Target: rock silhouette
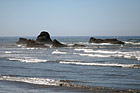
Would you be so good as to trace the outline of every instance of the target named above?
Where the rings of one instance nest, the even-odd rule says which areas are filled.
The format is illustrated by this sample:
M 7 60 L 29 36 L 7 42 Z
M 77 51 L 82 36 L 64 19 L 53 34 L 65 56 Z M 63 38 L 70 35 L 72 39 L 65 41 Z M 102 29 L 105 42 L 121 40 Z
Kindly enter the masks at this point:
M 42 31 L 38 37 L 37 36 L 36 42 L 46 44 L 52 44 L 52 41 L 48 32 L 43 31 L 43 33 Z
M 55 39 L 54 38 L 52 45 L 54 47 L 66 47 L 68 46 L 61 43 Z
M 29 39 L 23 38 L 19 38 L 19 40 L 15 43 L 20 44 L 27 44 L 28 40 Z
M 48 47 L 44 45 L 45 44 L 38 43 L 34 40 L 28 40 L 27 45 L 27 47 Z
M 89 43 L 105 43 L 118 44 L 125 44 L 125 43 L 116 39 L 98 39 L 91 37 L 89 41 Z

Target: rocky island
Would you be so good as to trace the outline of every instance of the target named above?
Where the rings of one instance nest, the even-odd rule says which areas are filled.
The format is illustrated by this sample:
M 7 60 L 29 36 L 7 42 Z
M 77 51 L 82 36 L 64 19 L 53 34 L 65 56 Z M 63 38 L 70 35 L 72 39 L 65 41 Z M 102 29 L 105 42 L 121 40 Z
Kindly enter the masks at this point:
M 91 37 L 89 41 L 89 43 L 105 43 L 118 44 L 125 44 L 125 43 L 116 39 L 97 39 L 93 37 Z
M 38 35 L 36 40 L 33 40 L 29 39 L 29 40 L 25 38 L 19 38 L 19 40 L 15 43 L 20 44 L 26 44 L 27 47 L 36 47 L 47 48 L 48 46 L 46 45 L 51 45 L 53 47 L 86 47 L 86 45 L 78 44 L 74 44 L 71 46 L 70 46 L 63 44 L 57 40 L 56 39 L 52 40 L 49 33 L 44 31 L 43 31 Z M 125 43 L 116 39 L 97 39 L 92 37 L 89 39 L 89 43 L 104 43 L 119 44 L 123 44 Z

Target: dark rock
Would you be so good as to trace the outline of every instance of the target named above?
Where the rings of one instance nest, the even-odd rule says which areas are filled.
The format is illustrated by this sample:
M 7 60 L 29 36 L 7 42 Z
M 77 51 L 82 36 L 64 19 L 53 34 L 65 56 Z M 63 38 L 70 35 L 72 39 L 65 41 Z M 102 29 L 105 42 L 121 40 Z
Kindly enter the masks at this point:
M 104 41 L 105 43 L 118 44 L 123 44 L 125 43 L 116 39 L 105 39 Z
M 94 43 L 96 39 L 92 37 L 89 39 L 89 43 Z
M 55 39 L 54 38 L 52 45 L 54 47 L 66 47 L 68 46 L 61 43 Z
M 48 47 L 44 45 L 45 44 L 38 43 L 34 40 L 28 40 L 27 45 L 27 47 Z
M 125 43 L 116 39 L 98 39 L 91 37 L 89 41 L 89 43 L 105 43 L 118 44 L 125 44 Z
M 43 32 L 45 31 L 41 32 L 39 36 L 37 37 L 36 42 L 41 43 L 48 44 L 52 44 L 52 41 L 48 32 Z
M 91 37 L 89 41 L 89 43 L 104 43 L 104 40 L 100 39 L 96 39 L 92 37 Z
M 85 47 L 85 45 L 77 44 L 75 44 L 71 47 Z
M 20 44 L 27 44 L 28 39 L 24 38 L 19 38 L 19 40 L 15 43 Z

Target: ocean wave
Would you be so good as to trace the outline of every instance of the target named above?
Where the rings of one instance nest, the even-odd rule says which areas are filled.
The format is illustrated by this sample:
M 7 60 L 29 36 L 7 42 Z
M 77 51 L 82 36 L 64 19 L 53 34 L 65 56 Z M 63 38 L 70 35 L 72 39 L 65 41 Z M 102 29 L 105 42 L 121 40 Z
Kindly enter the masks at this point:
M 32 48 L 27 48 L 25 49 L 30 50 L 39 49 L 34 47 Z
M 127 52 L 126 54 L 121 53 L 119 54 L 120 53 L 116 54 L 111 55 L 113 54 L 90 54 L 78 53 L 74 53 L 72 54 L 77 54 L 81 56 L 85 56 L 94 57 L 116 57 L 128 59 L 135 59 L 139 61 L 140 60 L 140 56 L 139 55 Z
M 131 51 L 125 52 L 117 50 L 118 51 L 114 51 L 100 50 L 86 49 L 82 48 L 73 49 L 76 51 L 82 51 L 86 53 L 72 53 L 74 54 L 78 54 L 82 56 L 97 57 L 119 57 L 129 59 L 135 59 L 140 60 L 140 51 Z
M 58 50 L 54 51 L 53 50 L 52 54 L 68 54 L 66 52 L 62 52 Z
M 96 57 L 110 57 L 110 55 L 106 55 L 94 54 L 78 54 L 82 56 L 83 56 Z
M 82 42 L 78 42 L 79 44 L 90 45 L 113 45 L 115 44 L 107 43 L 94 43 Z
M 31 84 L 42 85 L 53 86 L 57 86 L 62 87 L 60 86 L 71 88 L 78 88 L 88 90 L 90 90 L 90 92 L 104 92 L 119 93 L 117 92 L 122 93 L 133 93 L 131 92 L 136 93 L 140 92 L 138 91 L 140 90 L 122 90 L 111 88 L 99 87 L 95 87 L 84 85 L 82 85 L 70 83 L 72 81 L 66 80 L 59 80 L 44 78 L 27 77 L 22 77 L 10 76 L 6 76 L 0 75 L 0 80 L 8 81 L 19 82 L 27 83 Z
M 128 42 L 130 41 L 125 41 L 125 44 L 137 45 L 140 45 L 140 42 L 130 42 L 132 41 Z
M 92 51 L 92 49 L 88 49 L 82 48 L 77 48 L 73 50 L 78 51 Z
M 135 59 L 140 60 L 140 51 L 132 51 L 130 52 L 122 52 L 118 54 L 116 54 L 116 56 L 121 55 L 121 57 L 129 59 Z
M 77 54 L 81 56 L 85 56 L 94 57 L 111 57 L 111 55 L 107 55 L 95 54 L 86 54 L 78 53 L 74 53 L 72 54 Z
M 5 51 L 2 53 L 8 54 L 17 53 L 21 53 L 21 51 Z
M 17 47 L 21 48 L 25 48 L 27 46 L 24 44 L 16 44 Z
M 58 80 L 50 79 L 38 78 L 24 77 L 18 77 L 4 76 L 0 76 L 0 80 L 14 81 L 21 82 L 29 83 L 33 84 L 46 85 L 60 86 L 61 82 Z
M 90 43 L 90 45 L 113 45 L 115 44 L 107 43 Z
M 24 62 L 29 63 L 36 63 L 43 62 L 47 62 L 49 60 L 41 59 L 33 58 L 27 57 L 23 57 L 25 58 L 8 58 L 9 60 L 16 61 Z
M 120 52 L 118 51 L 111 51 L 99 50 L 93 51 L 95 50 L 86 50 L 83 52 L 90 53 L 101 53 L 110 54 L 114 54 Z
M 18 44 L 17 47 L 21 47 L 23 46 Z
M 73 49 L 76 51 L 83 51 L 87 53 L 98 53 L 111 54 L 118 53 L 120 51 L 111 51 L 103 50 L 99 50 L 87 49 Z
M 5 54 L 11 54 L 13 52 L 9 51 L 5 51 Z
M 130 68 L 140 68 L 140 64 L 123 64 L 109 63 L 87 63 L 79 62 L 75 61 L 77 62 L 73 61 L 74 62 L 70 61 L 60 61 L 59 63 L 65 64 L 69 64 L 82 65 L 96 66 L 103 66 L 116 67 Z

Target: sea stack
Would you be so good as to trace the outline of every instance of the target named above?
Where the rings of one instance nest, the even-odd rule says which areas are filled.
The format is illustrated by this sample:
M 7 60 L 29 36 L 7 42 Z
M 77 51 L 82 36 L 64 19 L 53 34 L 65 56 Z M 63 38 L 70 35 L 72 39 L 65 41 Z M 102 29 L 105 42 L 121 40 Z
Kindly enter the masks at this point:
M 98 39 L 91 37 L 89 41 L 89 43 L 105 43 L 118 44 L 125 44 L 125 43 L 116 39 Z
M 28 40 L 29 39 L 23 38 L 19 38 L 19 40 L 15 43 L 20 44 L 27 44 Z
M 35 40 L 31 40 L 29 39 L 27 43 L 27 47 L 44 47 L 44 48 L 48 46 L 45 46 L 45 45 L 41 43 L 37 43 Z
M 43 33 L 42 31 L 38 37 L 37 36 L 36 42 L 46 44 L 52 44 L 52 41 L 48 32 L 43 31 Z
M 66 47 L 68 46 L 61 43 L 55 39 L 54 38 L 52 46 L 55 47 Z

